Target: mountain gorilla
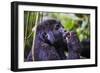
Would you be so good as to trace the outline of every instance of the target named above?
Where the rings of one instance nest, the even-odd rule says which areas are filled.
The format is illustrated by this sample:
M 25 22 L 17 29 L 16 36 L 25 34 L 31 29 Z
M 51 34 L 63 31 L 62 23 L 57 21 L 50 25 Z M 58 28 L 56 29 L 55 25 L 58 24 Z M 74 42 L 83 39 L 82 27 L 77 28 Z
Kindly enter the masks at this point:
M 49 20 L 45 20 L 38 24 L 36 32 L 36 36 L 34 46 L 34 53 L 33 55 L 30 53 L 27 58 L 28 61 L 32 61 L 32 59 L 33 61 L 32 56 L 34 56 L 34 61 L 41 61 L 54 60 L 58 60 L 73 59 L 79 59 L 80 57 L 80 43 L 75 32 L 69 32 L 64 30 L 64 28 L 60 22 L 61 21 L 58 21 L 54 19 L 47 19 Z M 66 56 L 66 52 L 65 51 L 66 51 L 68 52 L 68 56 Z

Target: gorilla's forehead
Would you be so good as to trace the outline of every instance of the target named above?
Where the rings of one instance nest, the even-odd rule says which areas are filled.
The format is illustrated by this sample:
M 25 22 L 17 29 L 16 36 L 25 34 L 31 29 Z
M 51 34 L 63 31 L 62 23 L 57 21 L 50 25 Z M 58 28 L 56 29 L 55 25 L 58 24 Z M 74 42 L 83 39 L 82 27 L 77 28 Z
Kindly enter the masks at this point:
M 61 25 L 60 21 L 53 19 L 47 19 L 49 20 L 45 20 L 40 23 L 39 22 L 38 28 L 42 30 L 47 30 L 51 29 L 51 31 L 54 27 L 54 26 L 58 24 Z
M 49 20 L 45 20 L 41 22 L 41 24 L 46 26 L 51 25 L 52 26 L 56 24 L 61 24 L 60 21 L 53 19 L 47 19 Z

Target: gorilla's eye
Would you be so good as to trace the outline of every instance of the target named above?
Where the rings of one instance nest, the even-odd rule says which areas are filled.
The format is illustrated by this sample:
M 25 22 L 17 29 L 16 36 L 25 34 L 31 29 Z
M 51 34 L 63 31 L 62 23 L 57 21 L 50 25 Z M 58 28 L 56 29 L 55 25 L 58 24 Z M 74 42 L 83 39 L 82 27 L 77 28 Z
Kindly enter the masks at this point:
M 56 25 L 55 29 L 58 30 L 60 27 L 60 25 Z

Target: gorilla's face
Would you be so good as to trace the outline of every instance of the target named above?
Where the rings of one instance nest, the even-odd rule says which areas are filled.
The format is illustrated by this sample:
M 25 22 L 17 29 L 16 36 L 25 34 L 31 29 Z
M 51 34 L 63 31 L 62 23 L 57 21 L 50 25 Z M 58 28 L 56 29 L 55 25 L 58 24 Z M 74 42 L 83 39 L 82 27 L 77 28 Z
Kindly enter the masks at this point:
M 42 33 L 43 37 L 45 40 L 45 42 L 52 44 L 56 43 L 54 42 L 58 42 L 61 41 L 59 42 L 63 41 L 64 36 L 66 33 L 66 32 L 63 27 L 61 23 L 59 21 L 53 20 L 49 20 L 49 22 L 45 22 L 49 24 L 46 24 L 46 28 L 49 29 L 51 29 Z

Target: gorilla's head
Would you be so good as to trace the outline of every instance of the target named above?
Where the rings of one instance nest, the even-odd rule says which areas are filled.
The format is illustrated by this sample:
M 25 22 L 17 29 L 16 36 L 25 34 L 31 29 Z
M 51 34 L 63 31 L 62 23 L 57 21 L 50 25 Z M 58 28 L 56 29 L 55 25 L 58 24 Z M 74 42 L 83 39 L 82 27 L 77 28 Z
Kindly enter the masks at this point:
M 38 36 L 45 42 L 50 44 L 54 44 L 56 42 L 60 41 L 60 43 L 63 39 L 66 32 L 63 27 L 60 21 L 53 19 L 47 19 L 49 20 L 45 20 L 38 24 L 37 29 L 37 34 L 41 34 Z

